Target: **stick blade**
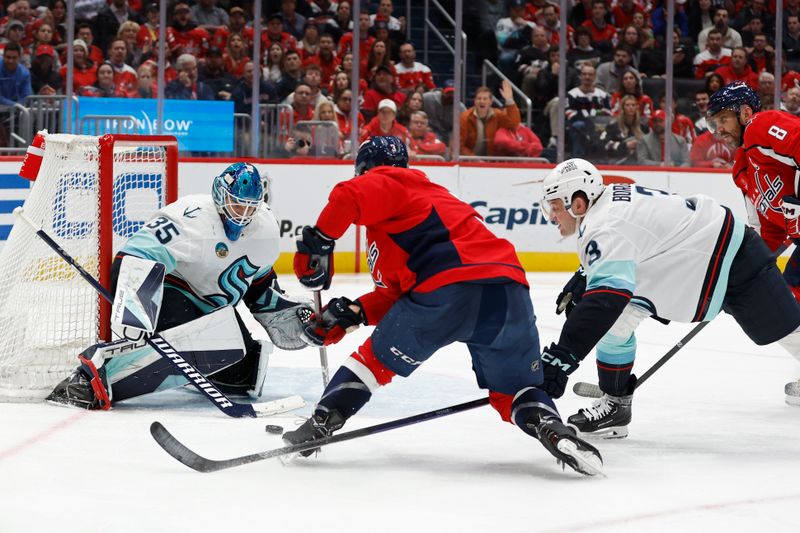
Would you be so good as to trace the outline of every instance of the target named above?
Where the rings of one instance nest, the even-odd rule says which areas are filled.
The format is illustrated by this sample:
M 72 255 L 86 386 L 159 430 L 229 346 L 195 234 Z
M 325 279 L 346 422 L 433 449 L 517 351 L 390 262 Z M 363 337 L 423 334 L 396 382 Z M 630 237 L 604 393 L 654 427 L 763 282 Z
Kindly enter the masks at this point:
M 584 397 L 593 398 L 599 398 L 604 394 L 598 385 L 586 382 L 576 382 L 573 386 L 573 391 L 576 395 Z
M 304 407 L 306 404 L 305 400 L 300 395 L 292 395 L 292 396 L 270 401 L 251 404 L 258 417 L 266 417 L 290 411 Z
M 175 459 L 193 470 L 204 473 L 212 472 L 219 469 L 215 467 L 215 461 L 209 460 L 197 454 L 185 446 L 179 441 L 158 421 L 154 421 L 150 427 L 150 432 L 154 439 L 159 445 L 163 449 Z

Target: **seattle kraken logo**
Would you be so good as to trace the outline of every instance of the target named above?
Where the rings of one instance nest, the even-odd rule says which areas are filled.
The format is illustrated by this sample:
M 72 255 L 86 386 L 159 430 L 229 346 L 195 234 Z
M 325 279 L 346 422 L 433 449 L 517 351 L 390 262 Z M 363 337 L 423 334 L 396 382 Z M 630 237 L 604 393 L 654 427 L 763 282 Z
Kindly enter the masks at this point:
M 250 284 L 248 280 L 254 276 L 258 270 L 258 267 L 254 265 L 248 260 L 247 256 L 243 256 L 235 261 L 226 269 L 221 273 L 218 279 L 218 285 L 224 294 L 216 294 L 207 296 L 206 299 L 211 302 L 220 307 L 226 305 L 235 305 L 241 300 L 248 289 Z

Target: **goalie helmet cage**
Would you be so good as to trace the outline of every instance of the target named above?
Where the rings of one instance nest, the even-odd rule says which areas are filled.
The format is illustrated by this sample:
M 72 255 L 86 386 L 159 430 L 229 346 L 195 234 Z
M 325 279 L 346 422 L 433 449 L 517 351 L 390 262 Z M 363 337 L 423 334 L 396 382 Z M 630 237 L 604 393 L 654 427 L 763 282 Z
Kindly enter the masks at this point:
M 106 288 L 110 288 L 111 268 L 114 254 L 126 240 L 149 220 L 156 210 L 177 199 L 177 140 L 171 136 L 107 135 L 101 137 L 58 134 L 46 135 L 44 156 L 37 176 L 24 203 L 25 214 L 40 226 Z M 27 224 L 15 223 L 0 254 L 0 400 L 42 398 L 77 367 L 77 355 L 86 348 L 102 340 L 111 340 L 110 306 L 66 263 L 44 244 Z

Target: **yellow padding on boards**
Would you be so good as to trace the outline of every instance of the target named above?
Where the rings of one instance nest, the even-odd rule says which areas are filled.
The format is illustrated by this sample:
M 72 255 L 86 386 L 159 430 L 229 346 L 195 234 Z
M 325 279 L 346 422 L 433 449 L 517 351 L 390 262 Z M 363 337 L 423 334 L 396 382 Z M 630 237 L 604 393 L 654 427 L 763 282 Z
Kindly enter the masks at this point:
M 541 252 L 518 252 L 518 256 L 524 269 L 530 272 L 572 272 L 578 268 L 579 263 L 577 253 Z M 355 252 L 336 252 L 334 256 L 335 266 L 335 273 L 355 273 Z M 292 263 L 293 259 L 293 253 L 283 252 L 274 266 L 278 274 L 286 274 L 293 273 Z M 361 254 L 361 272 L 365 274 L 368 270 L 365 254 Z M 777 263 L 780 269 L 783 270 L 788 260 L 788 256 L 778 258 Z

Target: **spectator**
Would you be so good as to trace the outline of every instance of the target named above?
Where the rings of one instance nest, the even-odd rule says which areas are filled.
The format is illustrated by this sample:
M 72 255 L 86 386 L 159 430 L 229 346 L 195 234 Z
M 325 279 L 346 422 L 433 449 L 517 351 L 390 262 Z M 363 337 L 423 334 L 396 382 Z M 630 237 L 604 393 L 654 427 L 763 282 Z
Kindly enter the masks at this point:
M 2 60 L 0 60 L 0 104 L 5 105 L 13 105 L 16 103 L 24 103 L 26 97 L 32 94 L 31 79 L 31 75 L 27 68 L 19 63 L 22 52 L 20 45 L 15 43 L 11 43 L 6 46 Z
M 408 96 L 398 111 L 397 121 L 404 126 L 408 128 L 409 126 L 411 116 L 414 112 L 423 110 L 423 98 L 422 93 L 416 92 L 411 92 Z M 426 118 L 426 125 L 427 123 L 427 116 Z
M 233 91 L 232 98 L 234 102 L 234 113 L 242 113 L 250 115 L 252 111 L 253 77 L 253 71 L 254 65 L 252 60 L 245 64 L 243 75 L 238 81 Z M 278 95 L 274 85 L 262 77 L 259 77 L 259 82 L 258 101 L 259 105 L 274 102 L 278 100 Z
M 800 61 L 800 18 L 796 15 L 790 15 L 787 19 L 787 28 L 783 35 L 783 48 L 785 55 L 785 60 L 790 61 Z
M 153 99 L 157 97 L 157 83 L 154 77 L 154 69 L 152 65 L 152 61 L 146 61 L 137 68 L 138 86 L 138 97 L 146 99 Z
M 97 65 L 88 58 L 88 48 L 83 40 L 79 39 L 75 39 L 73 43 L 73 60 L 74 64 L 73 73 L 73 91 L 77 91 L 79 87 L 93 85 L 97 80 Z M 60 68 L 59 74 L 64 83 L 67 78 L 67 66 L 65 65 Z
M 650 127 L 651 131 L 643 137 L 641 141 L 637 142 L 637 158 L 638 164 L 648 166 L 665 166 L 663 160 L 665 131 L 665 112 L 659 108 L 650 119 Z M 689 166 L 689 154 L 686 142 L 683 138 L 672 133 L 669 134 L 672 135 L 671 142 L 671 152 L 670 162 L 671 166 Z
M 272 43 L 268 49 L 265 60 L 266 64 L 264 70 L 264 76 L 272 82 L 277 83 L 283 74 L 282 66 L 284 55 L 283 47 L 278 43 Z
M 341 59 L 340 63 L 337 67 L 335 74 L 343 73 L 347 74 L 349 80 L 352 70 L 352 53 L 348 52 Z M 369 87 L 367 83 L 363 78 L 358 78 L 359 101 L 363 102 L 364 95 Z
M 713 94 L 724 86 L 724 81 L 721 75 L 717 73 L 711 73 L 706 79 L 705 87 L 704 88 L 709 95 L 713 95 Z
M 335 104 L 326 98 L 322 98 L 317 104 L 314 110 L 313 119 L 315 121 L 331 122 L 331 125 L 324 127 L 313 125 L 310 129 L 315 146 L 315 154 L 330 157 L 337 157 L 343 152 L 344 141 L 338 128 L 338 124 L 335 112 Z
M 580 26 L 586 21 L 591 19 L 592 13 L 592 0 L 576 0 L 569 14 L 568 19 L 569 24 L 577 29 Z
M 336 9 L 336 13 L 334 21 L 336 27 L 338 31 L 338 35 L 336 39 L 337 43 L 341 39 L 342 35 L 347 32 L 352 32 L 353 26 L 351 7 L 351 3 L 345 0 L 338 3 Z M 369 13 L 367 13 L 367 19 L 369 19 Z M 366 32 L 369 28 L 368 24 Z M 361 33 L 362 37 L 365 33 Z
M 654 35 L 659 42 L 664 42 L 666 34 L 667 22 L 667 7 L 666 2 L 661 2 L 654 7 L 650 13 L 650 25 L 652 26 Z M 685 1 L 678 0 L 675 4 L 674 17 L 674 27 L 679 29 L 682 35 L 687 35 L 689 30 L 688 27 L 688 17 L 684 9 Z
M 626 70 L 622 76 L 621 90 L 613 93 L 611 99 L 611 104 L 612 116 L 617 116 L 622 110 L 621 102 L 624 96 L 631 96 L 636 99 L 640 112 L 640 116 L 647 121 L 654 111 L 653 101 L 650 97 L 642 92 L 641 83 L 639 79 L 632 70 Z
M 517 106 L 513 99 L 513 93 L 510 83 L 504 79 L 501 86 L 501 95 L 504 101 L 505 109 L 498 109 L 492 108 L 492 91 L 487 87 L 483 86 L 476 89 L 473 107 L 462 113 L 460 119 L 461 140 L 460 145 L 460 155 L 490 156 L 497 155 L 494 146 L 494 139 L 497 129 L 502 127 L 514 129 L 520 122 L 520 114 Z
M 612 9 L 611 13 L 613 25 L 618 28 L 623 28 L 633 23 L 632 22 L 634 13 L 640 13 L 644 14 L 645 10 L 643 6 L 634 0 L 620 0 Z
M 656 44 L 655 35 L 647 20 L 647 19 L 643 13 L 635 12 L 632 18 L 632 24 L 636 27 L 643 39 L 642 46 L 643 49 L 653 48 Z
M 624 95 L 620 101 L 620 111 L 617 115 L 616 120 L 612 121 L 602 132 L 599 139 L 601 145 L 610 164 L 628 165 L 637 164 L 638 160 L 637 153 L 637 145 L 644 139 L 644 133 L 642 129 L 640 105 L 636 98 L 631 95 Z
M 508 76 L 513 76 L 514 61 L 519 50 L 530 42 L 529 32 L 535 27 L 534 23 L 525 19 L 525 0 L 510 0 L 509 5 L 509 16 L 499 20 L 496 26 L 495 35 L 500 51 L 497 62 L 498 68 Z
M 408 145 L 410 135 L 407 129 L 395 120 L 397 109 L 396 103 L 392 100 L 387 98 L 380 101 L 377 107 L 378 112 L 363 129 L 361 133 L 359 142 L 363 142 L 368 139 L 374 136 L 396 136 Z
M 392 71 L 393 75 L 396 71 L 388 50 L 386 43 L 382 41 L 376 40 L 373 45 L 367 57 L 362 59 L 361 63 L 360 72 L 361 77 L 367 80 L 368 83 L 372 81 L 379 66 L 388 68 Z
M 601 57 L 600 51 L 593 47 L 591 33 L 588 28 L 582 26 L 577 28 L 574 33 L 575 45 L 572 49 L 568 50 L 567 57 L 568 65 L 577 69 L 586 64 L 596 67 L 600 63 Z
M 368 119 L 376 114 L 378 107 L 378 103 L 385 99 L 389 99 L 393 101 L 398 105 L 402 105 L 406 98 L 405 93 L 396 90 L 394 84 L 394 77 L 392 69 L 385 65 L 379 65 L 376 70 L 373 83 L 372 88 L 366 91 L 362 108 L 362 111 Z M 395 114 L 397 108 L 395 106 Z
M 800 87 L 790 87 L 784 94 L 781 109 L 796 116 L 800 116 Z
M 751 28 L 747 31 L 741 31 L 741 34 L 743 42 L 743 46 L 747 47 L 748 51 L 752 49 L 753 43 L 754 38 L 756 34 L 763 33 L 764 23 L 760 17 L 756 17 L 749 21 L 748 27 Z
M 758 93 L 762 106 L 762 110 L 769 110 L 775 108 L 774 93 L 774 74 L 767 72 L 760 72 L 758 79 Z
M 107 61 L 97 67 L 97 81 L 93 85 L 80 87 L 78 91 L 79 96 L 92 97 L 112 97 L 127 98 L 128 94 L 122 91 L 114 82 L 114 69 Z
M 325 33 L 319 37 L 319 52 L 316 54 L 307 58 L 303 64 L 306 67 L 312 64 L 319 66 L 321 73 L 321 84 L 326 87 L 329 85 L 339 63 L 337 58 L 333 36 L 329 33 Z
M 344 147 L 348 147 L 352 129 L 351 113 L 353 97 L 351 89 L 344 89 L 335 96 L 335 107 L 334 109 L 340 133 L 344 140 Z M 358 126 L 359 130 L 364 127 L 365 120 L 363 115 L 359 111 L 358 116 Z
M 160 34 L 159 21 L 160 15 L 158 3 L 151 2 L 146 5 L 144 19 L 139 28 L 136 41 L 139 47 L 151 49 L 155 46 L 159 39 Z
M 794 70 L 790 70 L 786 62 L 782 62 L 782 72 L 781 85 L 782 91 L 788 90 L 788 88 L 795 86 L 800 87 L 800 73 Z
M 48 11 L 44 13 L 46 17 L 49 11 L 50 22 L 54 30 L 54 40 L 56 51 L 62 50 L 66 48 L 66 43 L 67 23 L 66 14 L 67 8 L 65 0 L 49 0 L 48 5 Z
M 300 82 L 293 93 L 293 97 L 290 103 L 292 107 L 293 123 L 296 124 L 301 121 L 313 120 L 314 104 L 312 100 L 312 88 L 304 82 Z
M 696 55 L 694 59 L 695 73 L 695 78 L 702 79 L 720 67 L 730 64 L 731 58 L 731 49 L 722 46 L 722 34 L 718 29 L 714 28 L 707 34 L 706 49 Z
M 544 29 L 547 34 L 548 43 L 552 46 L 558 46 L 560 43 L 560 23 L 557 6 L 548 2 L 538 11 L 539 15 L 536 22 L 538 27 Z M 567 24 L 567 41 L 570 43 L 574 42 L 573 37 L 574 28 Z
M 411 158 L 428 155 L 444 157 L 447 151 L 447 147 L 429 128 L 427 116 L 424 111 L 419 110 L 412 112 L 409 123 L 409 154 Z
M 785 35 L 787 29 L 788 21 L 788 17 L 792 16 L 796 16 L 800 17 L 800 0 L 784 0 L 783 13 L 784 35 Z
M 543 109 L 551 100 L 557 96 L 558 88 L 558 77 L 560 68 L 559 61 L 559 46 L 551 46 L 548 52 L 547 61 L 538 69 L 534 69 L 528 72 L 523 81 L 522 91 L 532 99 L 532 104 L 534 109 Z M 567 74 L 566 87 L 572 87 L 578 84 L 578 75 L 576 70 L 571 67 L 567 67 Z
M 228 24 L 219 28 L 213 33 L 212 44 L 223 50 L 226 48 L 229 36 L 234 33 L 240 33 L 245 43 L 245 48 L 248 50 L 252 48 L 254 37 L 254 32 L 253 28 L 247 26 L 247 20 L 245 12 L 241 7 L 231 7 L 229 14 Z M 266 46 L 262 51 L 268 49 Z
M 763 27 L 760 31 L 774 33 L 775 29 L 774 17 L 768 11 L 766 7 L 766 0 L 751 0 L 741 7 L 731 24 L 735 28 L 741 32 L 747 32 L 752 31 L 751 22 L 757 18 L 763 21 Z
M 40 19 L 33 26 L 33 41 L 30 47 L 30 56 L 35 58 L 38 47 L 43 45 L 53 47 L 53 30 L 51 25 Z
M 758 33 L 753 36 L 753 47 L 747 50 L 749 59 L 750 66 L 756 74 L 765 71 L 771 72 L 774 71 L 774 64 L 775 58 L 774 49 L 769 44 L 767 36 L 763 33 Z
M 581 67 L 579 78 L 581 84 L 567 92 L 566 117 L 568 125 L 567 133 L 571 143 L 573 157 L 583 158 L 588 156 L 595 145 L 597 140 L 596 131 L 596 117 L 609 116 L 611 112 L 609 94 L 595 86 L 596 71 L 594 67 L 588 64 Z
M 102 50 L 106 50 L 116 38 L 121 24 L 127 20 L 137 21 L 137 16 L 130 8 L 127 0 L 111 0 L 111 2 L 100 10 L 97 15 L 93 20 L 93 31 L 98 47 Z
M 713 134 L 709 131 L 706 131 L 697 138 L 693 144 L 690 153 L 690 158 L 691 166 L 703 168 L 730 168 L 733 164 L 733 154 L 729 145 L 723 140 Z
M 677 108 L 678 106 L 676 92 L 673 92 L 672 99 L 672 132 L 682 137 L 686 142 L 688 148 L 690 148 L 696 136 L 694 123 L 690 118 L 685 115 L 678 113 Z M 666 110 L 666 93 L 662 93 L 659 98 L 659 109 Z
M 224 70 L 228 72 L 233 78 L 241 78 L 244 72 L 244 67 L 251 59 L 246 53 L 245 43 L 244 39 L 240 33 L 232 33 L 229 37 L 225 51 L 221 57 Z M 207 56 L 207 60 L 213 49 L 216 53 L 221 50 L 216 47 L 210 47 Z M 279 47 L 279 45 L 273 45 Z
M 696 136 L 699 136 L 709 129 L 706 116 L 710 99 L 710 95 L 707 90 L 703 89 L 695 92 L 694 110 L 694 114 L 692 118 L 696 118 L 694 123 Z
M 105 59 L 105 53 L 98 47 L 93 44 L 94 41 L 93 32 L 91 25 L 87 23 L 82 23 L 77 25 L 77 37 L 85 42 L 89 51 L 89 59 L 97 65 L 99 66 Z
M 181 54 L 176 61 L 177 78 L 165 86 L 165 98 L 169 99 L 188 100 L 214 100 L 215 96 L 211 88 L 203 82 L 198 81 L 198 72 L 197 61 L 194 56 L 187 54 Z
M 284 143 L 283 150 L 278 152 L 275 156 L 285 158 L 304 158 L 311 157 L 312 153 L 312 137 L 310 132 L 297 129 L 293 129 L 292 133 Z
M 403 91 L 409 91 L 421 83 L 423 83 L 429 91 L 435 88 L 431 70 L 428 66 L 416 61 L 416 53 L 412 43 L 407 42 L 400 45 L 400 62 L 395 65 L 395 69 L 397 73 L 399 89 Z
M 11 20 L 6 26 L 6 37 L 1 46 L 2 46 L 3 51 L 8 44 L 14 43 L 18 45 L 22 48 L 22 41 L 24 34 L 24 27 L 22 23 L 16 20 Z M 25 65 L 30 65 L 30 55 L 26 54 L 21 57 L 19 63 Z
M 713 17 L 714 27 L 702 30 L 698 36 L 697 41 L 698 49 L 702 51 L 707 48 L 707 41 L 710 33 L 715 29 L 720 32 L 721 38 L 721 44 L 727 48 L 732 48 L 743 45 L 741 35 L 734 29 L 729 27 L 729 12 L 724 6 L 717 6 L 714 11 Z
M 276 87 L 279 99 L 283 100 L 294 91 L 297 85 L 302 79 L 303 73 L 301 68 L 302 64 L 299 54 L 296 50 L 289 50 L 284 52 L 283 61 L 282 75 L 277 83 Z
M 231 99 L 233 90 L 236 84 L 236 77 L 228 72 L 226 72 L 226 63 L 221 50 L 215 47 L 210 47 L 203 65 L 198 70 L 198 79 L 209 87 L 217 100 L 222 100 L 227 101 Z M 243 73 L 245 61 L 241 66 L 240 76 Z
M 126 46 L 126 54 L 125 63 L 133 66 L 137 66 L 151 57 L 149 44 L 144 47 L 140 47 L 137 43 L 137 36 L 140 29 L 140 25 L 134 21 L 128 20 L 120 25 L 117 37 L 118 40 L 122 40 Z
M 206 30 L 198 27 L 196 22 L 192 19 L 192 15 L 188 4 L 180 2 L 173 8 L 173 18 L 171 26 L 167 27 L 166 38 L 166 45 L 169 50 L 172 57 L 176 58 L 184 54 L 188 54 L 193 56 L 197 59 L 203 58 L 210 44 L 210 36 Z
M 632 55 L 631 65 L 638 70 L 641 61 L 643 37 L 637 28 L 631 24 L 624 27 L 621 33 L 621 38 L 620 45 L 627 46 Z
M 302 15 L 296 12 L 296 0 L 281 0 L 281 8 L 280 15 L 282 19 L 283 31 L 289 33 L 298 39 L 302 37 L 306 23 L 306 18 Z
M 522 124 L 518 124 L 515 128 L 498 128 L 495 134 L 494 141 L 494 147 L 495 153 L 499 156 L 514 157 L 538 157 L 541 155 L 543 148 L 541 141 L 532 130 Z
M 336 98 L 343 90 L 351 88 L 351 82 L 349 74 L 343 71 L 338 71 L 330 82 L 328 91 L 331 96 L 332 94 L 334 101 Z
M 550 45 L 547 38 L 547 32 L 541 27 L 536 27 L 531 32 L 531 42 L 520 50 L 515 59 L 515 81 L 524 88 L 532 85 L 542 67 L 546 66 Z
M 127 48 L 124 41 L 120 40 L 114 40 L 111 44 L 108 54 L 108 62 L 114 70 L 114 81 L 119 92 L 123 93 L 128 97 L 135 97 L 138 93 L 138 82 L 135 70 L 129 65 L 125 61 L 127 53 Z
M 359 57 L 361 61 L 368 56 L 372 46 L 376 39 L 368 33 L 371 25 L 370 16 L 367 11 L 361 11 L 359 18 L 360 37 L 359 50 Z M 339 42 L 338 54 L 341 58 L 347 53 L 352 51 L 353 39 L 353 31 L 343 34 Z
M 593 0 L 591 10 L 591 18 L 580 25 L 590 30 L 593 45 L 604 54 L 610 55 L 613 47 L 617 40 L 617 31 L 615 27 L 608 23 L 607 18 L 608 11 L 605 0 Z
M 229 15 L 225 10 L 215 5 L 217 0 L 199 0 L 198 3 L 191 8 L 192 19 L 196 22 L 200 29 L 204 30 L 210 34 L 213 34 L 221 28 L 228 26 L 229 22 Z
M 310 58 L 317 56 L 319 54 L 320 44 L 320 40 L 319 27 L 317 23 L 314 19 L 307 19 L 302 35 L 302 40 L 297 43 L 298 50 L 304 63 Z
M 36 55 L 32 63 L 30 71 L 31 81 L 31 85 L 33 93 L 41 95 L 53 95 L 59 92 L 62 87 L 62 80 L 55 66 L 56 59 L 54 47 L 47 45 L 40 45 L 37 49 Z
M 321 71 L 317 65 L 309 65 L 304 72 L 303 78 L 303 82 L 311 91 L 309 97 L 309 104 L 312 108 L 316 107 L 320 100 L 327 99 L 321 90 L 320 84 L 321 80 Z M 285 103 L 292 104 L 294 100 L 294 96 L 291 94 L 286 98 Z
M 405 17 L 394 18 L 393 13 L 393 5 L 392 0 L 379 0 L 378 8 L 376 14 L 370 16 L 370 21 L 371 25 L 374 25 L 376 20 L 383 20 L 387 22 L 388 28 L 391 32 L 397 32 L 404 35 L 406 22 Z
M 267 49 L 271 43 L 280 43 L 286 53 L 289 50 L 297 51 L 297 40 L 291 33 L 284 31 L 283 19 L 280 13 L 274 13 L 267 18 L 267 29 L 262 32 L 261 38 L 262 48 Z
M 745 83 L 755 90 L 758 91 L 758 75 L 752 69 L 747 61 L 747 50 L 743 47 L 737 47 L 732 50 L 730 64 L 719 67 L 716 71 L 723 79 L 726 85 L 734 81 L 741 81 Z
M 449 143 L 450 134 L 453 127 L 453 119 L 454 93 L 453 80 L 447 80 L 443 88 L 439 90 L 430 91 L 423 94 L 423 108 L 429 120 L 429 126 L 435 134 L 447 144 Z M 458 104 L 460 114 L 466 111 L 466 107 L 459 101 Z
M 596 73 L 596 86 L 601 89 L 609 93 L 618 92 L 622 91 L 622 75 L 627 72 L 633 72 L 638 81 L 640 77 L 639 71 L 632 66 L 632 51 L 625 45 L 618 45 L 614 51 L 613 61 L 601 63 L 597 68 Z
M 317 121 L 329 121 L 336 122 L 335 104 L 326 98 L 323 98 L 316 104 L 313 115 L 312 120 Z M 337 124 L 337 131 L 338 129 L 338 122 Z
M 699 0 L 695 2 L 691 2 L 688 14 L 689 35 L 699 35 L 703 30 L 708 29 L 714 26 L 712 4 L 712 0 Z

